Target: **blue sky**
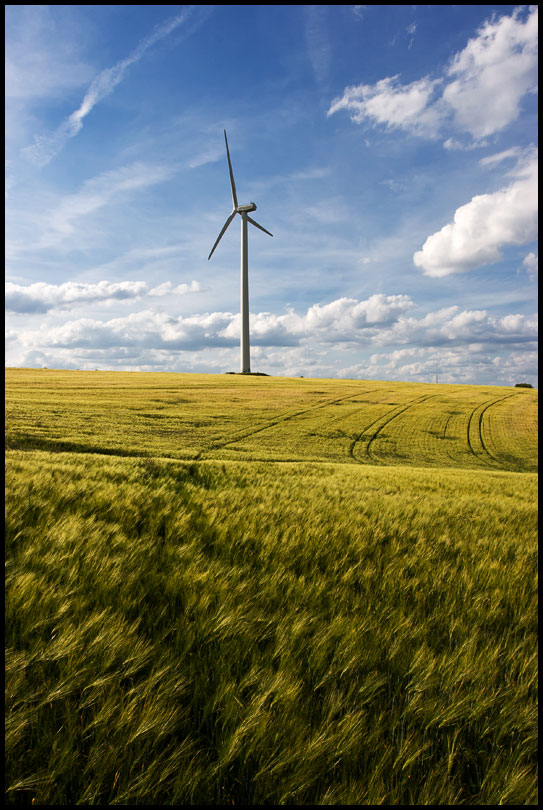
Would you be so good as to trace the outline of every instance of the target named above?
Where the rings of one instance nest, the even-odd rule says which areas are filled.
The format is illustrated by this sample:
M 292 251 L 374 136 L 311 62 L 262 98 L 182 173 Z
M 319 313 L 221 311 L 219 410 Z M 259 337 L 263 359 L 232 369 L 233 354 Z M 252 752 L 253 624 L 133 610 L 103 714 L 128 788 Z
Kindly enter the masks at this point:
M 223 132 L 226 128 L 240 203 L 256 202 L 255 219 L 273 234 L 273 239 L 253 227 L 248 234 L 252 370 L 276 375 L 419 381 L 506 385 L 527 381 L 537 386 L 537 6 L 348 6 L 11 5 L 6 8 L 6 366 L 222 373 L 239 367 L 240 219 L 236 217 L 209 262 L 207 256 L 232 207 Z

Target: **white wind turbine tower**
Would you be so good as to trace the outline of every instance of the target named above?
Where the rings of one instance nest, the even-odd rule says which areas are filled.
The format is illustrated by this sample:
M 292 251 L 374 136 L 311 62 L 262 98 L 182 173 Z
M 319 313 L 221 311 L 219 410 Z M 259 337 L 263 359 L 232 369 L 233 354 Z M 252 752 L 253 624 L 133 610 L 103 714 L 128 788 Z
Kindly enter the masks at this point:
M 220 240 L 237 213 L 241 215 L 241 304 L 240 369 L 241 373 L 250 373 L 249 309 L 248 276 L 248 250 L 247 223 L 249 222 L 270 236 L 274 236 L 249 216 L 249 212 L 255 211 L 257 207 L 255 203 L 244 205 L 238 205 L 235 182 L 230 157 L 226 132 L 224 131 L 233 202 L 233 210 L 224 225 L 208 257 L 210 259 Z

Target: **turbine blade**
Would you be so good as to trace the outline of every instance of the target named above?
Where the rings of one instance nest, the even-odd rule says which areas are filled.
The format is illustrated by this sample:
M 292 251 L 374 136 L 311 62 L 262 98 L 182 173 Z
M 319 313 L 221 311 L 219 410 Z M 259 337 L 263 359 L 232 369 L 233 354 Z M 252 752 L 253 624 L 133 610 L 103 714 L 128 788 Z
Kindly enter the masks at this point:
M 272 234 L 262 226 L 249 216 L 247 214 L 247 220 L 253 224 L 255 226 L 267 234 L 273 237 L 273 234 Z
M 231 163 L 226 132 L 224 129 L 224 133 L 226 146 L 230 177 L 232 192 L 232 196 L 234 208 L 237 208 L 238 204 L 235 184 L 232 166 Z
M 213 247 L 208 257 L 208 261 L 210 259 L 217 246 L 219 242 L 229 225 L 232 221 L 236 214 L 236 211 L 234 210 L 226 221 Z

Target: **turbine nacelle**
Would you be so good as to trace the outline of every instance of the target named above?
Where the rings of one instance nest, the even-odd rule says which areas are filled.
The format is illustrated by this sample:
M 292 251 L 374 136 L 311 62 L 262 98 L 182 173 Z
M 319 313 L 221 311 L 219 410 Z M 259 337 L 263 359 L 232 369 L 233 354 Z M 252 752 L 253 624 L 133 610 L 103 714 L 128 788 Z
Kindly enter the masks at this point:
M 223 235 L 238 212 L 243 217 L 244 213 L 247 221 L 268 235 L 273 236 L 270 232 L 249 216 L 248 213 L 254 211 L 258 208 L 254 202 L 244 205 L 238 205 L 237 194 L 236 189 L 227 140 L 226 131 L 224 131 L 226 149 L 231 186 L 233 209 L 230 215 L 226 221 L 208 257 L 210 259 Z

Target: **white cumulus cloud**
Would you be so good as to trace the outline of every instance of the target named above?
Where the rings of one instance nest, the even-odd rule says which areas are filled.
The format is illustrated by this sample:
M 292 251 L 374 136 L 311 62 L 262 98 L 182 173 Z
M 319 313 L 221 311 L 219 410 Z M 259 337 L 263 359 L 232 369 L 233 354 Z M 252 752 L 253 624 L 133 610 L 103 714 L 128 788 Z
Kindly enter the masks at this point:
M 68 282 L 58 285 L 36 282 L 29 285 L 19 285 L 9 282 L 5 283 L 5 309 L 8 311 L 28 314 L 43 313 L 53 310 L 73 309 L 84 305 L 100 303 L 109 304 L 115 301 L 130 299 L 138 299 L 144 296 L 181 295 L 199 291 L 200 285 L 196 280 L 188 284 L 184 283 L 174 287 L 171 282 L 166 282 L 150 290 L 146 282 L 138 281 L 110 282 L 105 280 L 96 283 L 86 283 Z
M 522 263 L 526 270 L 531 280 L 534 281 L 538 278 L 538 256 L 531 251 L 524 259 Z
M 476 139 L 481 139 L 501 130 L 518 117 L 521 99 L 537 88 L 538 18 L 538 6 L 532 6 L 525 20 L 521 19 L 522 7 L 516 8 L 511 15 L 488 21 L 480 29 L 477 36 L 469 41 L 466 47 L 453 58 L 447 72 L 448 77 L 452 79 L 446 86 L 443 93 L 443 100 L 453 111 L 455 122 L 459 129 L 467 131 Z
M 434 78 L 426 76 L 406 84 L 401 83 L 398 75 L 384 78 L 372 85 L 364 84 L 346 87 L 342 96 L 334 99 L 328 111 L 329 116 L 343 109 L 349 111 L 352 121 L 401 129 L 415 135 L 430 138 L 444 136 L 446 148 L 469 148 L 444 131 L 451 127 L 460 133 L 467 133 L 477 142 L 504 129 L 518 117 L 522 99 L 537 89 L 537 46 L 538 6 L 530 6 L 526 13 L 526 7 L 517 7 L 510 16 L 493 17 L 483 25 L 462 51 L 455 54 L 441 76 Z
M 366 118 L 373 123 L 385 125 L 389 128 L 399 128 L 432 138 L 438 133 L 440 121 L 439 109 L 434 107 L 431 100 L 440 81 L 424 78 L 405 85 L 400 84 L 399 77 L 395 75 L 378 81 L 375 85 L 362 85 L 346 87 L 342 97 L 334 100 L 328 111 L 329 116 L 342 109 L 349 110 L 353 121 L 361 124 Z
M 485 344 L 508 346 L 515 344 L 537 343 L 538 333 L 538 315 L 511 314 L 500 317 L 490 314 L 485 310 L 460 310 L 454 305 L 427 314 L 421 318 L 402 316 L 389 328 L 380 330 L 371 341 L 375 345 L 389 345 L 430 346 Z
M 413 261 L 427 276 L 440 277 L 468 271 L 478 267 L 498 262 L 502 257 L 501 248 L 507 245 L 521 245 L 536 240 L 538 232 L 538 209 L 537 158 L 533 154 L 531 159 L 521 163 L 517 170 L 518 179 L 509 185 L 495 192 L 473 196 L 471 201 L 459 207 L 453 217 L 453 221 L 428 237 L 420 250 L 414 253 Z
M 409 313 L 415 305 L 408 296 L 376 295 L 364 301 L 344 298 L 310 307 L 299 313 L 291 309 L 285 313 L 257 312 L 250 317 L 252 355 L 255 368 L 282 375 L 424 380 L 433 382 L 435 373 L 439 373 L 441 382 L 497 382 L 513 385 L 519 375 L 533 382 L 537 377 L 537 316 L 514 313 L 499 317 L 484 310 L 462 310 L 457 306 L 451 306 L 416 317 Z M 59 368 L 103 368 L 220 371 L 237 366 L 239 351 L 240 316 L 230 312 L 210 312 L 188 316 L 174 316 L 148 309 L 123 316 L 101 320 L 89 317 L 74 318 L 62 324 L 42 322 L 38 328 L 8 328 L 6 338 L 6 365 Z M 362 361 L 365 347 L 376 353 Z M 350 355 L 352 366 L 344 363 Z

